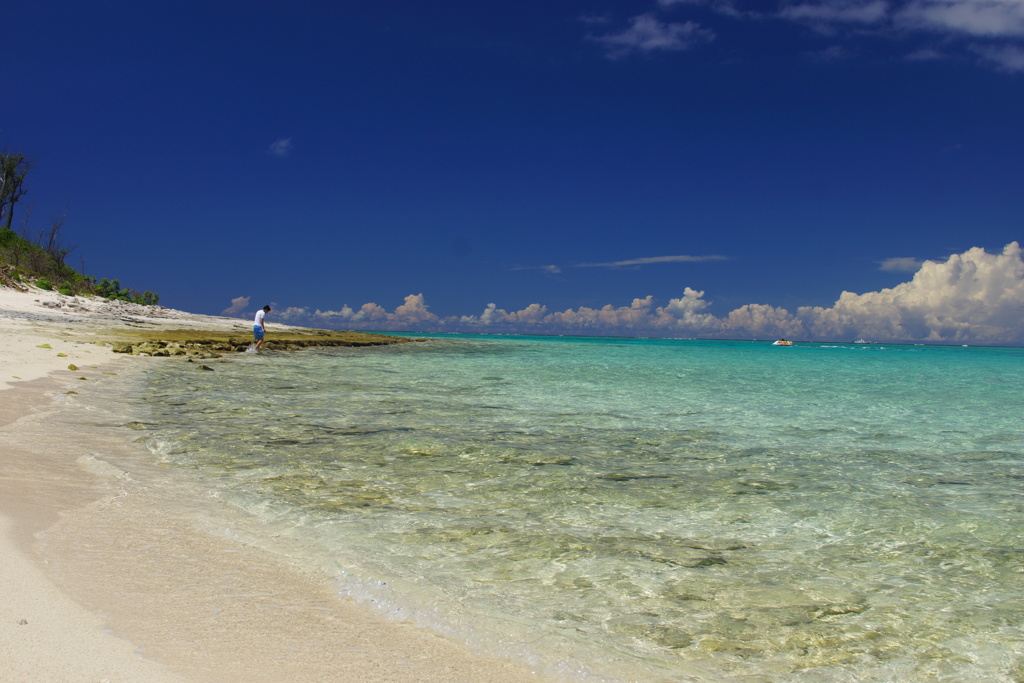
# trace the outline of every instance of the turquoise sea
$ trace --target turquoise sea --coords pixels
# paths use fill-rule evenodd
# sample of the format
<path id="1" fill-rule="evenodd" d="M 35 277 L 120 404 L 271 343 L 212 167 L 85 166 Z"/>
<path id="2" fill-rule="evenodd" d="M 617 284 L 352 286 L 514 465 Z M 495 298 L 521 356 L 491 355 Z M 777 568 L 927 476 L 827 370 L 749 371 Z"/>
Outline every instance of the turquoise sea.
<path id="1" fill-rule="evenodd" d="M 180 362 L 155 363 L 121 395 L 154 456 L 266 530 L 266 547 L 285 546 L 297 560 L 335 575 L 338 591 L 394 619 L 408 619 L 471 644 L 474 649 L 527 662 L 542 673 L 569 680 L 932 681 L 1015 681 L 1024 676 L 1024 349 L 815 343 L 775 348 L 768 342 L 447 336 L 391 347 L 237 355 L 211 372 L 184 371 Z"/>

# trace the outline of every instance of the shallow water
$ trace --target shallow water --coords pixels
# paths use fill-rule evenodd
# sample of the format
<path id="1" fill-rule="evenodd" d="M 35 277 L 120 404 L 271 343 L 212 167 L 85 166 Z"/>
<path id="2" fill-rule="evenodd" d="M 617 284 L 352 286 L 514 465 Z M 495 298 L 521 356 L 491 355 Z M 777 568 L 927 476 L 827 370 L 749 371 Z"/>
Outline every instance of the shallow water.
<path id="1" fill-rule="evenodd" d="M 851 344 L 799 344 L 791 348 L 744 342 L 462 336 L 385 348 L 238 355 L 212 372 L 184 372 L 180 363 L 161 363 L 122 392 L 133 421 L 159 459 L 193 473 L 194 482 L 262 524 L 260 541 L 337 575 L 339 589 L 396 618 L 409 618 L 489 652 L 528 661 L 540 671 L 567 677 L 649 680 L 1014 680 L 1024 676 L 1024 439 L 1024 350 Z"/>

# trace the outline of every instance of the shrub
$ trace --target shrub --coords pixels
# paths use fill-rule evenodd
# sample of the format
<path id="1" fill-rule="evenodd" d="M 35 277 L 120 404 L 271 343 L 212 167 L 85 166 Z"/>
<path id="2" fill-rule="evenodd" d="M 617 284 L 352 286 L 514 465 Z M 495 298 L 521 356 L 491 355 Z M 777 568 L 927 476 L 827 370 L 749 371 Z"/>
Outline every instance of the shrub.
<path id="1" fill-rule="evenodd" d="M 44 278 L 41 278 L 36 281 L 36 285 L 39 289 L 48 290 L 52 290 L 52 284 L 49 280 Z"/>
<path id="2" fill-rule="evenodd" d="M 144 305 L 156 305 L 159 300 L 159 295 L 148 290 L 141 293 L 137 290 L 125 288 L 122 289 L 118 279 L 109 280 L 103 277 L 99 282 L 92 285 L 92 289 L 97 295 L 102 296 L 110 300 L 119 300 L 136 303 Z"/>
<path id="3" fill-rule="evenodd" d="M 110 282 L 107 278 L 103 278 L 93 287 L 97 295 L 110 299 L 116 299 L 120 293 L 120 284 L 118 278 Z"/>
<path id="4" fill-rule="evenodd" d="M 73 291 L 68 285 L 64 285 L 58 288 L 58 293 L 68 296 L 73 296 Z"/>

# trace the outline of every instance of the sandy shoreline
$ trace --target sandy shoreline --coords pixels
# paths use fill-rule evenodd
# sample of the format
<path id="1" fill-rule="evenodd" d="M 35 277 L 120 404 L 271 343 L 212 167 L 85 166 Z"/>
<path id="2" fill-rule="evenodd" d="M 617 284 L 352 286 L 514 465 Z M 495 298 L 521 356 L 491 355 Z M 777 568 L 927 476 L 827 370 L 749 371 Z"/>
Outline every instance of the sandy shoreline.
<path id="1" fill-rule="evenodd" d="M 69 297 L 36 290 L 26 293 L 0 288 L 0 409 L 0 594 L 5 595 L 0 623 L 0 654 L 5 680 L 114 681 L 356 680 L 363 681 L 522 681 L 539 679 L 521 666 L 475 654 L 462 645 L 406 623 L 389 622 L 336 595 L 325 576 L 304 572 L 275 554 L 212 531 L 217 521 L 198 517 L 208 502 L 183 500 L 187 492 L 149 485 L 145 461 L 126 429 L 87 401 L 102 393 L 105 380 L 130 371 L 139 363 L 184 361 L 122 356 L 89 342 L 125 329 L 190 329 L 249 333 L 248 321 Z M 109 462 L 139 463 L 126 470 L 111 466 Z"/>

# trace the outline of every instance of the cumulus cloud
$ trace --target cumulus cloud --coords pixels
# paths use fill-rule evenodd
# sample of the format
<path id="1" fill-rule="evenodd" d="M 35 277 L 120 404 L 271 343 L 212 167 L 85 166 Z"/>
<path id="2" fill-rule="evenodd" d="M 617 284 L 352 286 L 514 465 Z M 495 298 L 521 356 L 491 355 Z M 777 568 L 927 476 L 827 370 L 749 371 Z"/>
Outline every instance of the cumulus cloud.
<path id="1" fill-rule="evenodd" d="M 395 309 L 393 316 L 394 320 L 403 324 L 425 322 L 438 320 L 438 316 L 430 312 L 425 303 L 423 294 L 421 294 L 407 296 L 404 303 Z"/>
<path id="2" fill-rule="evenodd" d="M 729 331 L 729 336 L 740 337 L 770 337 L 805 338 L 806 334 L 803 323 L 786 309 L 763 304 L 747 304 L 730 312 L 724 322 L 724 329 Z"/>
<path id="3" fill-rule="evenodd" d="M 250 297 L 236 297 L 231 300 L 231 306 L 230 306 L 222 311 L 222 315 L 226 315 L 231 316 L 236 315 L 244 311 L 249 306 Z"/>
<path id="4" fill-rule="evenodd" d="M 606 47 L 609 57 L 620 58 L 635 52 L 646 53 L 658 51 L 678 51 L 690 49 L 711 42 L 715 37 L 713 32 L 692 21 L 682 22 L 664 22 L 653 13 L 646 13 L 633 18 L 629 27 L 619 32 L 591 38 Z"/>
<path id="5" fill-rule="evenodd" d="M 334 319 L 347 320 L 352 318 L 354 314 L 354 310 L 346 305 L 337 311 L 325 310 L 317 309 L 314 314 L 315 317 L 327 320 Z"/>
<path id="6" fill-rule="evenodd" d="M 545 322 L 549 322 L 556 326 L 580 329 L 638 329 L 644 327 L 644 322 L 648 317 L 653 298 L 649 296 L 643 299 L 634 299 L 630 307 L 615 307 L 609 304 L 599 309 L 583 307 L 553 313 L 545 318 Z"/>
<path id="7" fill-rule="evenodd" d="M 994 255 L 976 247 L 942 261 L 921 261 L 908 257 L 886 259 L 878 263 L 886 271 L 914 270 L 913 278 L 892 288 L 861 294 L 844 291 L 830 307 L 799 307 L 796 312 L 762 303 L 745 304 L 720 317 L 710 312 L 711 303 L 704 291 L 685 286 L 681 295 L 660 306 L 652 295 L 633 299 L 629 305 L 583 306 L 550 312 L 544 304 L 534 303 L 516 311 L 507 311 L 490 302 L 479 315 L 440 317 L 429 310 L 423 294 L 409 295 L 392 313 L 375 303 L 368 303 L 356 310 L 346 305 L 337 311 L 316 311 L 312 315 L 304 308 L 286 308 L 281 319 L 308 315 L 312 321 L 361 329 L 432 331 L 473 331 L 566 334 L 630 334 L 641 336 L 727 338 L 786 338 L 828 340 L 912 341 L 946 343 L 1024 344 L 1024 262 L 1019 244 L 1015 241 Z"/>
<path id="8" fill-rule="evenodd" d="M 317 309 L 311 313 L 306 309 L 294 309 L 297 315 L 301 312 L 309 323 L 333 326 L 349 326 L 359 329 L 376 329 L 389 330 L 416 329 L 424 331 L 437 327 L 442 321 L 438 316 L 429 311 L 423 293 L 406 296 L 402 305 L 397 306 L 393 312 L 389 312 L 381 305 L 371 302 L 363 304 L 357 310 L 345 304 L 339 310 L 325 310 Z"/>
<path id="9" fill-rule="evenodd" d="M 355 322 L 363 322 L 382 321 L 387 320 L 388 316 L 387 310 L 375 303 L 366 303 L 361 306 L 359 310 L 353 313 L 351 320 Z"/>
<path id="10" fill-rule="evenodd" d="M 285 157 L 289 156 L 293 148 L 292 137 L 281 138 L 273 142 L 269 147 L 269 151 L 272 155 L 280 157 Z"/>
<path id="11" fill-rule="evenodd" d="M 701 312 L 711 304 L 704 298 L 704 291 L 698 291 L 686 286 L 682 297 L 670 300 L 667 306 L 656 309 L 656 326 L 665 329 L 688 330 L 707 330 L 712 331 L 721 326 L 721 322 L 713 314 Z"/>
<path id="12" fill-rule="evenodd" d="M 547 311 L 547 307 L 538 303 L 531 304 L 522 310 L 509 313 L 505 310 L 497 308 L 496 304 L 490 302 L 479 316 L 460 316 L 459 321 L 462 325 L 477 326 L 510 326 L 521 325 L 530 326 L 539 324 L 543 322 Z"/>
<path id="13" fill-rule="evenodd" d="M 961 254 L 953 254 L 946 262 L 926 261 L 911 280 L 892 288 L 860 295 L 844 291 L 833 306 L 827 309 L 815 307 L 799 308 L 797 316 L 804 320 L 812 336 L 831 338 L 858 336 L 877 339 L 946 342 L 1021 343 L 1024 339 L 1024 267 L 1019 244 L 1013 241 L 999 254 L 989 254 L 980 248 L 973 248 Z"/>
<path id="14" fill-rule="evenodd" d="M 304 307 L 287 307 L 278 311 L 277 306 L 273 306 L 274 312 L 274 316 L 282 322 L 301 322 L 309 318 L 310 312 L 308 308 Z"/>

